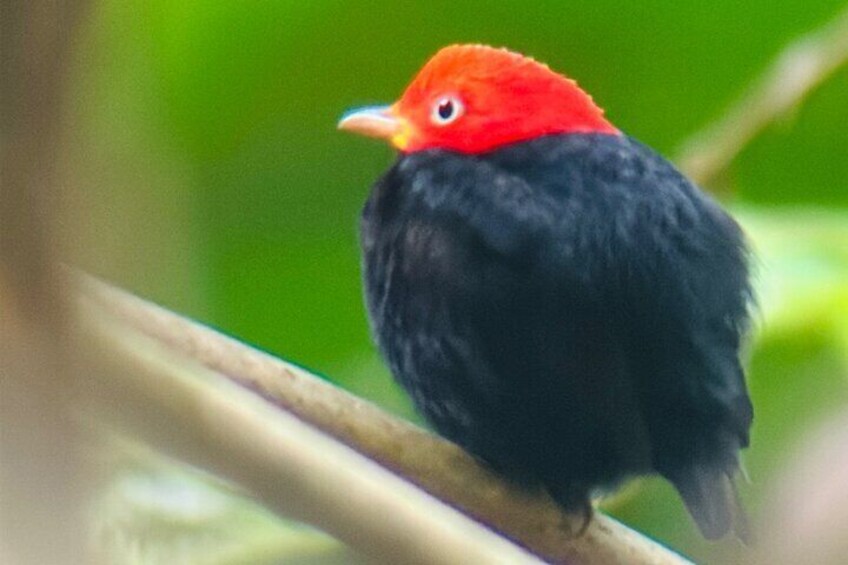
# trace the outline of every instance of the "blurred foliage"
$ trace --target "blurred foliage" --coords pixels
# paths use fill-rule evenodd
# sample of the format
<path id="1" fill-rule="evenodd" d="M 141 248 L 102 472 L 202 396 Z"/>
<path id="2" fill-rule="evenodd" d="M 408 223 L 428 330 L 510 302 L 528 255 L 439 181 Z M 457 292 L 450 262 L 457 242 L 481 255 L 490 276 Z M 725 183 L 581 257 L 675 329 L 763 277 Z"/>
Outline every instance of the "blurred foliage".
<path id="1" fill-rule="evenodd" d="M 374 178 L 391 163 L 391 151 L 381 145 L 337 134 L 334 123 L 345 107 L 395 99 L 417 68 L 439 47 L 452 42 L 478 41 L 512 48 L 533 55 L 579 80 L 621 128 L 669 155 L 691 134 L 720 115 L 789 40 L 824 23 L 844 2 L 836 0 L 735 1 L 622 3 L 611 0 L 516 2 L 437 2 L 422 3 L 261 0 L 249 3 L 230 1 L 103 0 L 94 3 L 71 77 L 72 103 L 66 164 L 69 181 L 84 188 L 75 207 L 86 222 L 83 231 L 71 235 L 84 251 L 80 262 L 94 272 L 268 350 L 325 373 L 344 386 L 406 416 L 415 418 L 373 351 L 361 302 L 356 232 L 358 211 Z M 848 73 L 844 68 L 783 123 L 774 124 L 749 146 L 722 179 L 722 191 L 748 231 L 758 253 L 761 320 L 752 352 L 750 382 L 757 413 L 752 448 L 745 456 L 752 483 L 741 488 L 755 515 L 772 475 L 807 428 L 848 401 L 848 161 L 845 157 Z M 648 479 L 608 502 L 612 514 L 698 559 L 721 559 L 728 547 L 702 543 L 667 484 Z"/>
<path id="2" fill-rule="evenodd" d="M 167 460 L 136 444 L 119 440 L 113 442 L 108 452 L 111 459 L 108 463 L 113 479 L 92 508 L 92 539 L 105 563 L 152 565 L 183 563 L 195 565 L 224 565 L 234 563 L 304 565 L 324 565 L 359 562 L 345 547 L 328 536 L 303 525 L 281 521 L 224 483 L 208 475 Z"/>

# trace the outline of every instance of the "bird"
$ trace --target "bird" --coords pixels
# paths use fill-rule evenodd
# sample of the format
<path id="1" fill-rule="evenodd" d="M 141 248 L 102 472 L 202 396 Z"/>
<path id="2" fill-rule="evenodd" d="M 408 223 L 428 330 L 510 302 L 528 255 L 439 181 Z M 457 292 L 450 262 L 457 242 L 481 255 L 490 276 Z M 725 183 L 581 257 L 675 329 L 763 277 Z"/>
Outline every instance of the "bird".
<path id="1" fill-rule="evenodd" d="M 359 218 L 364 294 L 371 333 L 391 372 L 430 426 L 516 486 L 546 491 L 565 512 L 593 515 L 593 498 L 612 492 L 630 479 L 659 474 L 673 485 L 705 538 L 748 537 L 748 526 L 734 479 L 740 474 L 740 450 L 748 446 L 753 413 L 740 355 L 750 329 L 755 298 L 751 287 L 751 249 L 740 226 L 724 209 L 657 152 L 614 127 L 594 100 L 573 80 L 530 57 L 477 43 L 445 46 L 426 62 L 394 105 L 361 107 L 343 114 L 338 129 L 386 140 L 397 152 L 396 160 L 373 186 Z"/>

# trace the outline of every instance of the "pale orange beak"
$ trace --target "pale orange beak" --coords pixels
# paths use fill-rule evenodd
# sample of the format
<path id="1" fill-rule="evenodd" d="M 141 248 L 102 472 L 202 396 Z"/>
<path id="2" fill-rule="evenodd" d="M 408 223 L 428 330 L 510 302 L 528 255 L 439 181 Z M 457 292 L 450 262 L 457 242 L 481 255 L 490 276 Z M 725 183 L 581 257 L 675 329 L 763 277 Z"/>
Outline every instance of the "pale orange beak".
<path id="1" fill-rule="evenodd" d="M 386 139 L 398 148 L 403 149 L 406 144 L 406 139 L 408 135 L 408 127 L 405 121 L 396 114 L 393 106 L 373 106 L 351 110 L 345 113 L 337 125 L 338 129 L 376 138 Z"/>

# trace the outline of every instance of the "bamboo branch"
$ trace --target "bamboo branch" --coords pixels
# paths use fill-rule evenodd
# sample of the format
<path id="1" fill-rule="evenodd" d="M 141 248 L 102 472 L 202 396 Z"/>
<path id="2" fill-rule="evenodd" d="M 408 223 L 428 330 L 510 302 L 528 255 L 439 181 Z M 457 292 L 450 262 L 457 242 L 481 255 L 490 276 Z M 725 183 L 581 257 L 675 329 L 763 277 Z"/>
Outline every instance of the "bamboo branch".
<path id="1" fill-rule="evenodd" d="M 80 284 L 84 316 L 99 321 L 95 324 L 101 342 L 108 338 L 106 356 L 129 356 L 134 350 L 118 336 L 133 330 L 171 351 L 175 359 L 166 363 L 152 355 L 146 363 L 138 359 L 139 377 L 159 382 L 164 396 L 176 383 L 164 380 L 171 364 L 186 357 L 258 394 L 308 425 L 329 435 L 540 556 L 553 562 L 606 563 L 686 563 L 681 557 L 611 519 L 598 513 L 585 533 L 577 536 L 582 518 L 563 515 L 550 499 L 540 493 L 529 493 L 504 483 L 456 446 L 389 415 L 373 405 L 351 395 L 297 367 L 256 350 L 205 327 L 87 277 Z M 202 450 L 181 444 L 176 451 L 181 457 L 183 448 L 199 457 L 212 458 L 207 468 L 218 469 L 227 462 L 242 461 L 244 444 L 263 444 L 263 451 L 250 457 L 247 472 L 227 474 L 251 492 L 261 492 L 260 500 L 286 514 L 286 499 L 267 486 L 279 482 L 282 473 L 292 475 L 301 463 L 269 462 L 268 458 L 279 457 L 277 450 L 289 453 L 279 432 L 266 427 L 237 423 L 235 412 L 246 419 L 253 409 L 268 411 L 253 401 L 241 407 L 247 396 L 233 396 L 237 406 L 200 414 L 195 408 L 178 426 L 167 426 L 164 432 L 194 428 L 205 433 L 228 434 L 226 441 L 204 439 Z M 348 541 L 357 538 L 338 524 L 317 523 Z M 332 490 L 336 478 L 324 473 L 325 489 Z M 321 505 L 326 497 L 318 496 L 308 504 Z M 297 455 L 307 459 L 321 453 L 316 448 L 315 453 Z M 191 394 L 210 394 L 200 387 Z M 409 533 L 417 541 L 428 537 Z M 166 399 L 149 399 L 154 406 Z M 133 387 L 143 386 L 144 382 L 130 382 Z M 147 343 L 138 337 L 132 343 Z M 310 513 L 307 522 L 317 518 Z"/>
<path id="2" fill-rule="evenodd" d="M 435 563 L 536 563 L 530 554 L 436 501 L 393 474 L 223 376 L 125 323 L 86 297 L 81 297 L 75 344 L 80 375 L 88 375 L 91 393 L 86 410 L 161 450 L 232 481 L 273 511 L 317 526 L 344 541 L 365 555 L 383 562 Z"/>
<path id="3" fill-rule="evenodd" d="M 848 8 L 823 27 L 789 44 L 747 93 L 715 122 L 693 136 L 685 142 L 676 160 L 687 174 L 699 184 L 706 185 L 711 183 L 763 129 L 795 108 L 813 91 L 848 62 Z"/>

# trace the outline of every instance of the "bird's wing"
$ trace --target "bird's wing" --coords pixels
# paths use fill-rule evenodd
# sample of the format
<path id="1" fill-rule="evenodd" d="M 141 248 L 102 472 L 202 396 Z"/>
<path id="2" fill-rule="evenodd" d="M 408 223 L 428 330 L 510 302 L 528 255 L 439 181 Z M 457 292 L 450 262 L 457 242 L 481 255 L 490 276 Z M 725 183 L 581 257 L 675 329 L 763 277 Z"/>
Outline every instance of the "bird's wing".
<path id="1" fill-rule="evenodd" d="M 630 149 L 625 158 L 638 161 L 635 167 L 617 167 L 594 189 L 607 192 L 621 204 L 610 213 L 608 227 L 618 248 L 606 251 L 613 260 L 599 270 L 609 272 L 599 278 L 607 296 L 618 298 L 622 324 L 631 343 L 629 358 L 633 359 L 645 416 L 654 446 L 654 467 L 675 485 L 706 538 L 723 537 L 732 527 L 741 538 L 747 537 L 747 524 L 732 482 L 738 468 L 738 449 L 747 446 L 753 413 L 739 358 L 740 343 L 747 328 L 752 299 L 744 237 L 737 224 L 670 164 L 644 146 L 625 139 Z M 617 156 L 613 154 L 603 161 L 607 164 Z"/>

